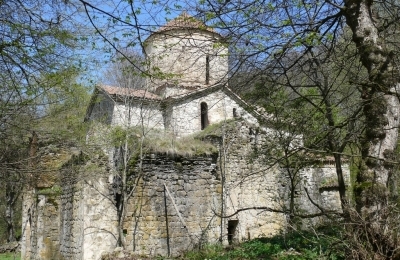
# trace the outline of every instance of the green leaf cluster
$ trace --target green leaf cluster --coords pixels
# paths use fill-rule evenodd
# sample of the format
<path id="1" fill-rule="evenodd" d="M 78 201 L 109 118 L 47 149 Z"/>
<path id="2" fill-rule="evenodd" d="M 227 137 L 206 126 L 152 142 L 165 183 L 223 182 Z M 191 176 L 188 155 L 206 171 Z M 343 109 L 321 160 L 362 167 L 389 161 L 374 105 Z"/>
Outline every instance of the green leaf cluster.
<path id="1" fill-rule="evenodd" d="M 82 144 L 85 142 L 85 137 L 87 130 L 87 125 L 83 121 L 90 98 L 88 87 L 78 83 L 77 79 L 81 72 L 78 68 L 72 66 L 53 73 L 43 75 L 42 80 L 47 87 L 46 91 L 42 93 L 38 102 L 42 104 L 39 108 L 40 118 L 35 122 L 34 127 L 38 132 L 52 136 L 56 140 L 61 140 L 69 142 L 76 142 Z"/>

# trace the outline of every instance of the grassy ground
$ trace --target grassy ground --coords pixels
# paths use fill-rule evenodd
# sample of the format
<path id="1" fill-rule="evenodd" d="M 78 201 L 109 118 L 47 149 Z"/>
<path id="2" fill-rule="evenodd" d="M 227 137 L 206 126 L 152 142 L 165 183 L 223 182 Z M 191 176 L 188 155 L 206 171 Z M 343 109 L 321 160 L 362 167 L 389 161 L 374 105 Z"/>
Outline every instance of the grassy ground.
<path id="1" fill-rule="evenodd" d="M 200 250 L 189 252 L 178 259 L 184 260 L 233 260 L 256 259 L 289 260 L 312 260 L 316 259 L 325 260 L 340 260 L 345 258 L 345 252 L 337 233 L 333 230 L 324 230 L 323 234 L 319 232 L 294 232 L 269 238 L 261 238 L 249 241 L 226 248 L 217 245 L 207 246 Z"/>
<path id="2" fill-rule="evenodd" d="M 345 259 L 345 249 L 340 237 L 340 231 L 333 228 L 326 228 L 322 230 L 315 230 L 312 232 L 293 232 L 284 234 L 269 238 L 259 238 L 236 245 L 232 245 L 227 248 L 220 245 L 215 245 L 205 246 L 201 249 L 188 252 L 180 257 L 176 258 L 149 258 L 156 260 L 166 259 L 185 260 L 257 260 L 265 259 L 278 260 L 341 260 Z M 20 260 L 19 253 L 15 255 L 10 253 L 8 254 L 0 254 L 0 260 Z M 150 259 L 139 257 L 129 257 L 123 259 Z M 110 257 L 109 259 L 117 260 L 117 257 Z"/>
<path id="3" fill-rule="evenodd" d="M 0 260 L 18 260 L 22 259 L 20 257 L 20 253 L 15 253 L 17 254 L 11 253 L 2 253 L 4 254 L 0 254 Z"/>
<path id="4" fill-rule="evenodd" d="M 151 258 L 136 256 L 126 257 L 125 260 L 136 260 L 140 259 L 157 260 L 344 260 L 346 252 L 341 236 L 341 229 L 333 227 L 325 227 L 311 232 L 303 231 L 294 231 L 269 238 L 260 238 L 227 247 L 219 245 L 212 245 L 204 246 L 200 249 L 188 252 L 179 257 L 168 257 L 170 258 L 160 257 Z M 102 260 L 118 260 L 119 258 L 114 255 L 110 255 Z"/>

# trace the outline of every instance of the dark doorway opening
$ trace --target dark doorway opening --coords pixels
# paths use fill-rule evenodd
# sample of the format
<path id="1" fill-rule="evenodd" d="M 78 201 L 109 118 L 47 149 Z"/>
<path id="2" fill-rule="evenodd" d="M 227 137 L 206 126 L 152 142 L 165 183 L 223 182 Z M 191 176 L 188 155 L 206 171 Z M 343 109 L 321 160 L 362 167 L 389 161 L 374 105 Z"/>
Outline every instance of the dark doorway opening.
<path id="1" fill-rule="evenodd" d="M 206 103 L 204 102 L 202 102 L 201 105 L 201 130 L 202 130 L 207 127 L 209 123 L 208 118 L 208 107 Z"/>
<path id="2" fill-rule="evenodd" d="M 228 220 L 228 243 L 231 244 L 233 243 L 235 236 L 237 226 L 239 221 L 237 220 Z"/>
<path id="3" fill-rule="evenodd" d="M 117 210 L 119 210 L 122 202 L 122 194 L 118 193 L 117 193 L 115 195 L 115 201 Z"/>
<path id="4" fill-rule="evenodd" d="M 233 108 L 233 117 L 236 118 L 238 117 L 237 109 L 235 108 Z"/>

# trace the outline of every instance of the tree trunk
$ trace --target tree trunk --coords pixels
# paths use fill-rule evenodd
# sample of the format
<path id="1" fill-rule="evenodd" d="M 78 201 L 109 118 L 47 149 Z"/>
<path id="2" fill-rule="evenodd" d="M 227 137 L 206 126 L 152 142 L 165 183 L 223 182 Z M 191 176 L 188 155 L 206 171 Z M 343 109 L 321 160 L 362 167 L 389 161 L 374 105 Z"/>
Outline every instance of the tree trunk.
<path id="1" fill-rule="evenodd" d="M 10 183 L 7 183 L 6 188 L 6 213 L 5 218 L 7 225 L 7 242 L 12 242 L 16 241 L 15 235 L 14 222 L 14 206 L 16 198 L 14 190 L 14 185 Z"/>
<path id="2" fill-rule="evenodd" d="M 387 189 L 390 174 L 392 167 L 392 161 L 397 143 L 399 122 L 398 118 L 399 114 L 398 109 L 399 103 L 398 99 L 394 93 L 396 93 L 397 80 L 393 75 L 392 59 L 393 55 L 389 50 L 385 49 L 382 37 L 379 36 L 378 27 L 376 18 L 372 16 L 372 7 L 373 1 L 365 0 L 349 0 L 345 1 L 345 8 L 344 13 L 347 23 L 351 29 L 353 34 L 353 40 L 357 46 L 362 64 L 367 68 L 369 75 L 369 82 L 364 84 L 362 90 L 362 97 L 364 101 L 364 106 L 363 110 L 365 117 L 365 124 L 366 128 L 365 137 L 362 143 L 362 166 L 358 173 L 357 179 L 356 200 L 358 211 L 366 210 L 366 212 L 376 211 L 382 203 L 385 203 L 389 194 Z"/>

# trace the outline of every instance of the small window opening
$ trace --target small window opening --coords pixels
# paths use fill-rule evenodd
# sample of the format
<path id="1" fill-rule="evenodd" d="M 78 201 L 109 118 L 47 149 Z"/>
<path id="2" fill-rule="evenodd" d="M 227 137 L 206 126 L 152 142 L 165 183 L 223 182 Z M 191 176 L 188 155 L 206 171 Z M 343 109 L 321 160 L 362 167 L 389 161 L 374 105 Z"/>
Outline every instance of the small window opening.
<path id="1" fill-rule="evenodd" d="M 228 243 L 231 244 L 232 244 L 235 238 L 236 229 L 239 221 L 237 220 L 229 220 L 228 223 Z"/>
<path id="2" fill-rule="evenodd" d="M 118 194 L 115 194 L 115 201 L 117 210 L 119 210 L 120 206 L 122 202 L 122 195 L 120 193 L 116 193 Z"/>
<path id="3" fill-rule="evenodd" d="M 207 127 L 209 123 L 208 118 L 208 107 L 206 103 L 204 102 L 202 102 L 200 106 L 201 106 L 201 130 L 202 130 Z"/>
<path id="4" fill-rule="evenodd" d="M 205 84 L 207 85 L 209 84 L 210 72 L 210 59 L 209 55 L 206 55 L 206 80 Z"/>
<path id="5" fill-rule="evenodd" d="M 236 118 L 238 117 L 237 110 L 236 108 L 233 108 L 233 117 Z"/>

